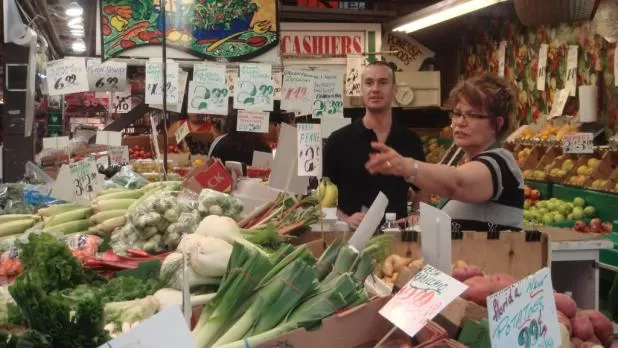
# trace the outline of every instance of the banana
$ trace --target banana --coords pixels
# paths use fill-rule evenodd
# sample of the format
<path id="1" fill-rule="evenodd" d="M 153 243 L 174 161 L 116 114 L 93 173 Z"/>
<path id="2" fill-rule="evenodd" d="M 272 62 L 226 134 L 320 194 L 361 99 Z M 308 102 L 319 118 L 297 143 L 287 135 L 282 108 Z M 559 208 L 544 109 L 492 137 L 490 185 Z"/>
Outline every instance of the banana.
<path id="1" fill-rule="evenodd" d="M 327 178 L 324 178 L 320 184 L 320 187 L 324 182 L 324 188 L 322 191 L 322 196 L 320 200 L 320 206 L 323 208 L 332 208 L 337 207 L 338 203 L 338 187 Z"/>

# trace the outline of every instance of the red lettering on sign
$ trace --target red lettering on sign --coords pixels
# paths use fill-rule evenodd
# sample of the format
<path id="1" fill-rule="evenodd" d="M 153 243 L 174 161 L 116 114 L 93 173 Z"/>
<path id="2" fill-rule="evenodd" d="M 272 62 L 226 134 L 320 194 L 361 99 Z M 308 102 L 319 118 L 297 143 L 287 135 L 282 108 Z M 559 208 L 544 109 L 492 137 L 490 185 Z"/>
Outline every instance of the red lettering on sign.
<path id="1" fill-rule="evenodd" d="M 354 36 L 353 41 L 353 51 L 347 52 L 345 53 L 361 53 L 363 50 L 361 39 L 361 37 L 357 35 L 358 36 Z"/>
<path id="2" fill-rule="evenodd" d="M 314 35 L 292 34 L 283 34 L 281 40 L 280 48 L 282 54 L 295 54 L 300 55 L 309 54 L 313 55 L 326 54 L 340 55 L 351 54 L 359 54 L 363 52 L 363 35 Z"/>
<path id="3" fill-rule="evenodd" d="M 351 46 L 352 40 L 350 37 L 346 36 L 342 38 L 342 44 L 343 50 L 346 54 L 350 52 L 351 52 Z"/>

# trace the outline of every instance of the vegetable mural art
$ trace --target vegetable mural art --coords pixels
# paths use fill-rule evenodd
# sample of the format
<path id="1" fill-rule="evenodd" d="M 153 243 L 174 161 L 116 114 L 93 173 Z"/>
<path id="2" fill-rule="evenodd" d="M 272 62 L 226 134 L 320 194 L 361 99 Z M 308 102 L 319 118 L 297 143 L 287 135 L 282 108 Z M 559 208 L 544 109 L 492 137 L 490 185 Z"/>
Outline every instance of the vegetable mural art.
<path id="1" fill-rule="evenodd" d="M 280 37 L 278 23 L 277 0 L 166 0 L 165 19 L 161 15 L 161 0 L 101 0 L 100 22 L 103 60 L 117 56 L 127 50 L 140 46 L 160 44 L 165 31 L 167 45 L 212 60 L 224 59 L 230 61 L 241 61 L 263 54 L 277 45 Z"/>

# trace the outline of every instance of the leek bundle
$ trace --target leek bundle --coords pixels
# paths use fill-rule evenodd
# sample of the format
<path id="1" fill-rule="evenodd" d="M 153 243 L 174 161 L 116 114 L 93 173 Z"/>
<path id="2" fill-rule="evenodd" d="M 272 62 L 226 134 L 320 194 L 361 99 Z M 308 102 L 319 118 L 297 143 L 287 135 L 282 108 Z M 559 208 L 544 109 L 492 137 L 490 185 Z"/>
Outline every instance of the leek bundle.
<path id="1" fill-rule="evenodd" d="M 341 249 L 346 243 L 341 237 L 337 237 L 327 248 L 320 257 L 317 262 L 316 269 L 317 267 L 317 274 L 318 280 L 322 281 L 331 271 L 334 263 Z"/>

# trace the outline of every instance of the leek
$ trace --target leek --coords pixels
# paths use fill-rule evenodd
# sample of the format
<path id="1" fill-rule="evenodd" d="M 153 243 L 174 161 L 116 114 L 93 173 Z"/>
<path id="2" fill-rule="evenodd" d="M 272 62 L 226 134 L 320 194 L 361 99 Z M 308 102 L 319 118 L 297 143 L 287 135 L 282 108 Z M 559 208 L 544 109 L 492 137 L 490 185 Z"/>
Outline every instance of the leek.
<path id="1" fill-rule="evenodd" d="M 334 263 L 332 271 L 324 278 L 323 282 L 328 282 L 339 275 L 348 272 L 352 272 L 358 258 L 359 252 L 355 248 L 348 244 L 347 244 L 341 248 Z"/>
<path id="2" fill-rule="evenodd" d="M 372 255 L 365 250 L 361 255 L 359 261 L 353 274 L 353 280 L 362 285 L 365 279 L 373 272 L 374 266 L 374 259 Z"/>
<path id="3" fill-rule="evenodd" d="M 341 237 L 337 237 L 327 248 L 318 260 L 316 265 L 317 273 L 318 280 L 322 281 L 331 271 L 334 263 L 340 250 L 346 243 Z"/>
<path id="4" fill-rule="evenodd" d="M 263 288 L 258 293 L 252 304 L 236 322 L 216 341 L 215 346 L 233 342 L 242 339 L 246 334 L 253 335 L 267 331 L 273 328 L 279 324 L 299 302 L 303 297 L 314 290 L 314 286 L 317 284 L 316 273 L 314 267 L 299 260 L 296 260 L 286 266 Z"/>
<path id="5" fill-rule="evenodd" d="M 283 258 L 280 262 L 276 263 L 274 267 L 268 272 L 260 282 L 257 287 L 258 289 L 264 286 L 271 280 L 284 268 L 291 263 L 296 260 L 301 260 L 307 264 L 313 266 L 315 263 L 315 259 L 305 244 L 298 247 L 288 255 Z"/>

